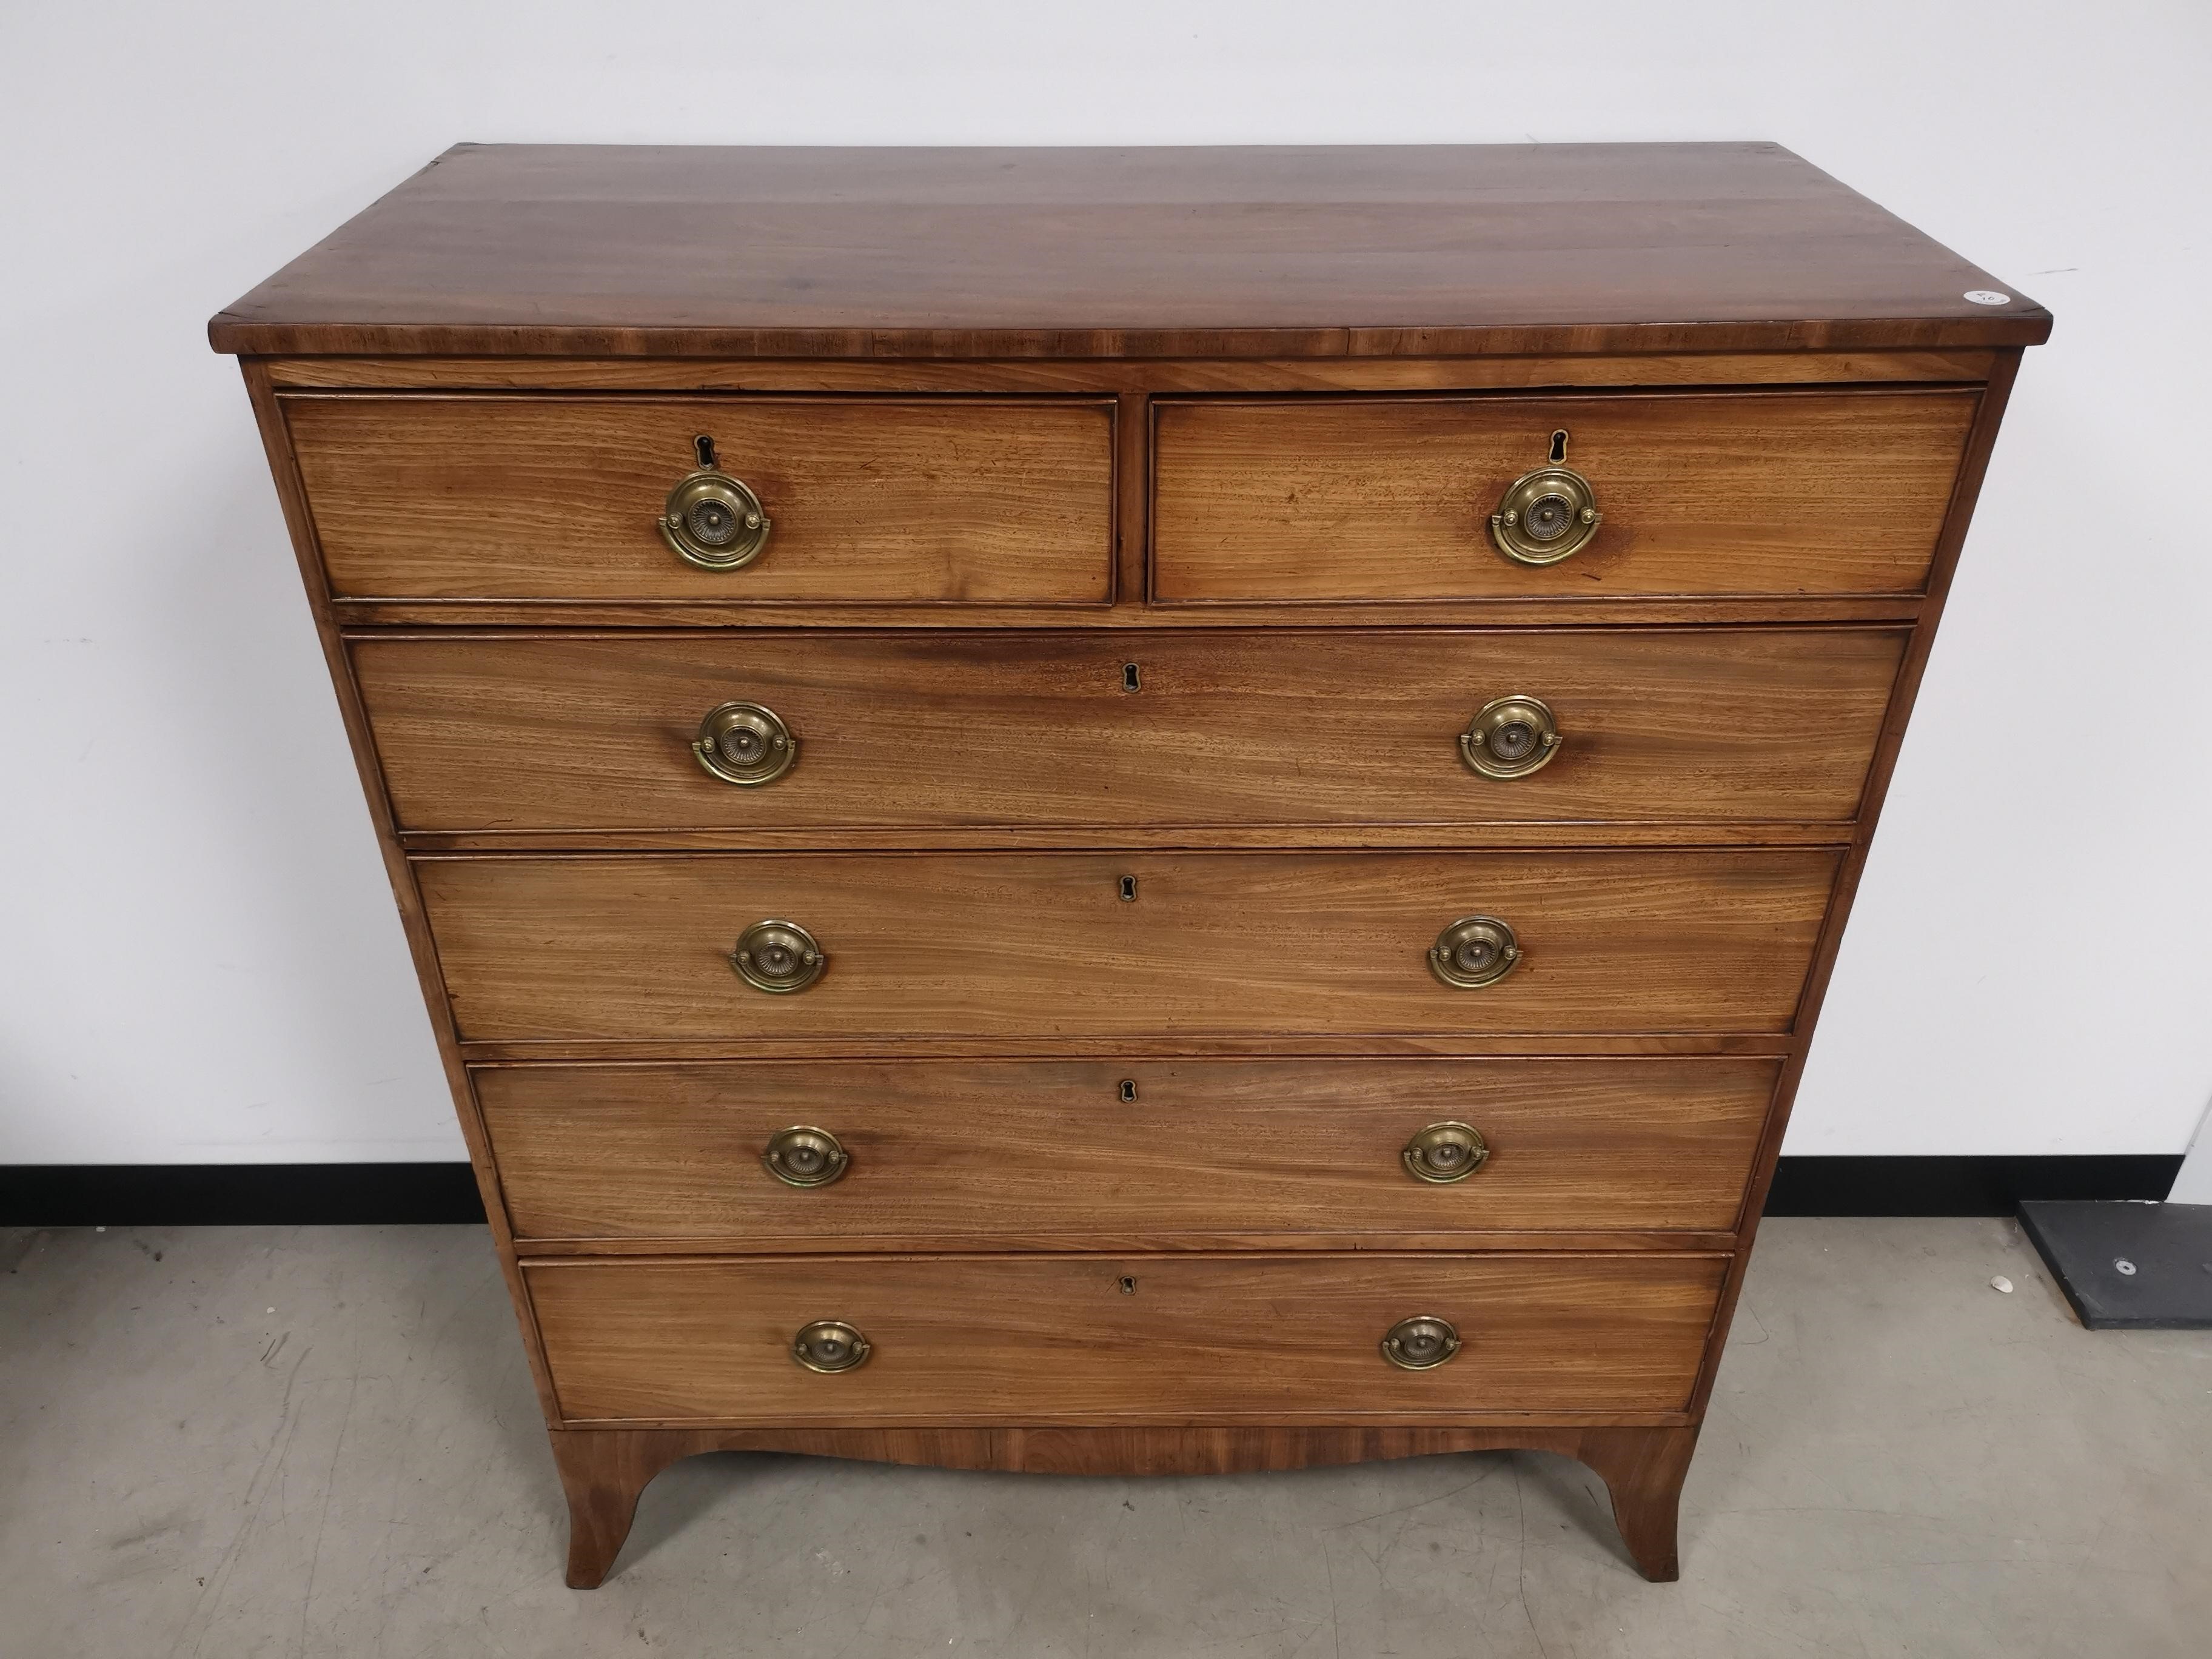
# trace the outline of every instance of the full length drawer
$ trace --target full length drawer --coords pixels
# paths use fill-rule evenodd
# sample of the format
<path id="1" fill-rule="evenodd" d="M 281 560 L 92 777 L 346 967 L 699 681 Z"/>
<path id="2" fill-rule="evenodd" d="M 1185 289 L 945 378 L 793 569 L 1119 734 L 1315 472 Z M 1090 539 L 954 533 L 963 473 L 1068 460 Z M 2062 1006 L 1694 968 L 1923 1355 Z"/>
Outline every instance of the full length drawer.
<path id="1" fill-rule="evenodd" d="M 1620 1060 L 926 1060 L 491 1066 L 473 1078 L 514 1233 L 521 1239 L 657 1239 L 774 1249 L 884 1248 L 919 1237 L 945 1248 L 1177 1233 L 1300 1236 L 1310 1243 L 1356 1234 L 1732 1229 L 1741 1206 L 1779 1062 L 1709 1057 Z M 777 1136 L 803 1125 L 835 1142 L 795 1168 Z M 1435 1140 L 1462 1150 L 1440 1162 L 1422 1135 L 1437 1125 L 1458 1126 Z"/>
<path id="2" fill-rule="evenodd" d="M 1854 815 L 1906 636 L 1896 629 L 1677 629 L 1302 633 L 963 634 L 362 637 L 351 642 L 356 672 L 400 827 L 430 830 L 1045 825 L 1197 827 L 1234 824 L 1776 821 L 1843 823 Z M 693 745 L 714 746 L 708 713 L 732 702 L 766 711 L 787 732 L 796 761 L 763 786 L 710 774 Z M 1468 731 L 1483 709 L 1534 697 L 1559 741 L 1501 765 Z"/>
<path id="3" fill-rule="evenodd" d="M 1398 854 L 635 854 L 424 858 L 416 867 L 455 1018 L 464 1039 L 637 1040 L 1139 1036 L 1784 1032 L 1790 1029 L 1840 855 L 1830 848 L 1719 852 Z M 808 930 L 823 963 L 819 978 L 798 994 L 763 992 L 739 976 L 732 957 L 746 930 L 770 920 Z M 1514 929 L 1522 957 L 1503 979 L 1475 989 L 1447 985 L 1432 971 L 1429 951 L 1449 927 L 1480 915 Z"/>
<path id="4" fill-rule="evenodd" d="M 1114 544 L 1113 404 L 1074 399 L 361 396 L 293 396 L 282 401 L 331 589 L 338 597 L 1094 605 L 1110 599 Z M 768 538 L 750 564 L 716 571 L 684 562 L 659 528 L 673 489 L 696 469 L 701 439 L 711 443 L 717 468 L 750 489 L 765 513 Z"/>
<path id="5" fill-rule="evenodd" d="M 1157 404 L 1152 592 L 1172 603 L 1662 596 L 1907 594 L 1923 587 L 1978 397 L 1972 391 L 1191 400 Z M 1489 523 L 1510 485 L 1552 463 L 1556 447 L 1562 465 L 1586 477 L 1602 516 L 1588 546 L 1555 564 L 1518 563 L 1494 545 Z"/>
<path id="6" fill-rule="evenodd" d="M 562 1415 L 568 1422 L 702 1419 L 737 1423 L 1151 1422 L 1479 1417 L 1494 1413 L 1667 1412 L 1686 1407 L 1726 1265 L 1721 1255 L 1373 1255 L 1294 1258 L 1086 1255 L 532 1262 L 525 1271 Z M 1459 1352 L 1431 1370 L 1403 1370 L 1383 1358 L 1382 1340 L 1401 1320 L 1440 1318 L 1457 1328 Z M 869 1345 L 858 1367 L 824 1375 L 794 1362 L 794 1338 L 817 1321 L 846 1324 Z"/>

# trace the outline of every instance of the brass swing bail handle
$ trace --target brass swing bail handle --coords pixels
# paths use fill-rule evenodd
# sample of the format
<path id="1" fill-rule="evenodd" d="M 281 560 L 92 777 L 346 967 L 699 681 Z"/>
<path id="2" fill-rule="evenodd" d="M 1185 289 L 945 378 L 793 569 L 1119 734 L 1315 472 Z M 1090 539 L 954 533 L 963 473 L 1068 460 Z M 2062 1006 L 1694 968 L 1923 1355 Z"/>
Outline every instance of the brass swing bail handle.
<path id="1" fill-rule="evenodd" d="M 763 1162 L 766 1170 L 777 1180 L 794 1188 L 809 1188 L 831 1185 L 845 1176 L 850 1163 L 850 1156 L 835 1134 L 813 1126 L 787 1127 L 770 1136 L 763 1152 Z"/>
<path id="2" fill-rule="evenodd" d="M 1507 976 L 1521 961 L 1523 952 L 1512 927 L 1499 918 L 1479 915 L 1462 918 L 1443 928 L 1428 953 L 1429 965 L 1438 981 L 1455 988 L 1479 988 L 1493 984 Z"/>
<path id="3" fill-rule="evenodd" d="M 1381 1340 L 1381 1352 L 1391 1364 L 1407 1370 L 1426 1370 L 1449 1362 L 1460 1350 L 1462 1341 L 1455 1327 L 1449 1321 L 1437 1316 L 1427 1316 L 1403 1319 L 1393 1326 Z"/>
<path id="4" fill-rule="evenodd" d="M 1416 1179 L 1431 1184 L 1450 1184 L 1465 1180 L 1480 1170 L 1490 1157 L 1490 1149 L 1480 1131 L 1463 1122 L 1448 1121 L 1430 1124 L 1414 1134 L 1402 1150 L 1401 1158 L 1407 1172 Z"/>
<path id="5" fill-rule="evenodd" d="M 856 1369 L 866 1363 L 872 1352 L 871 1343 L 856 1328 L 840 1321 L 818 1321 L 802 1328 L 793 1337 L 790 1351 L 793 1362 L 808 1370 L 825 1375 Z"/>
<path id="6" fill-rule="evenodd" d="M 746 483 L 706 464 L 678 483 L 671 492 L 656 525 L 664 541 L 678 556 L 696 567 L 714 571 L 734 571 L 753 562 L 764 550 L 772 524 L 760 497 Z M 702 456 L 711 454 L 711 447 L 702 442 Z"/>
<path id="7" fill-rule="evenodd" d="M 1603 519 L 1592 483 L 1582 473 L 1564 465 L 1567 434 L 1563 430 L 1553 434 L 1551 463 L 1522 475 L 1507 488 L 1488 522 L 1493 542 L 1507 557 L 1527 566 L 1544 566 L 1557 563 L 1581 550 L 1594 538 Z"/>
<path id="8" fill-rule="evenodd" d="M 1565 741 L 1552 708 L 1540 699 L 1518 694 L 1496 699 L 1481 707 L 1459 739 L 1465 764 L 1479 775 L 1501 781 L 1528 776 L 1549 763 Z"/>
<path id="9" fill-rule="evenodd" d="M 691 746 L 696 759 L 710 775 L 735 786 L 754 787 L 771 783 L 788 771 L 798 759 L 798 739 L 783 720 L 771 708 L 757 703 L 731 702 L 718 705 L 704 715 Z"/>
<path id="10" fill-rule="evenodd" d="M 788 921 L 765 920 L 749 927 L 738 940 L 730 958 L 732 967 L 749 985 L 769 994 L 787 994 L 803 991 L 820 979 L 827 966 L 827 956 L 815 938 L 804 927 Z"/>

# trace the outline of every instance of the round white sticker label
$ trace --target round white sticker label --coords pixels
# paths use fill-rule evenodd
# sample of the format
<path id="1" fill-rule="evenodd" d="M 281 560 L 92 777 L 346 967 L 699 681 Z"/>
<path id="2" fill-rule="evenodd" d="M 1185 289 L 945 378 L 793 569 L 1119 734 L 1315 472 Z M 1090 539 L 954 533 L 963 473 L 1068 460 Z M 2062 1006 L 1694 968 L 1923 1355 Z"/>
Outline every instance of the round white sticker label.
<path id="1" fill-rule="evenodd" d="M 1995 307 L 2011 303 L 2011 296 L 2001 292 L 1990 290 L 1968 290 L 1962 296 L 1968 301 L 1978 305 Z"/>

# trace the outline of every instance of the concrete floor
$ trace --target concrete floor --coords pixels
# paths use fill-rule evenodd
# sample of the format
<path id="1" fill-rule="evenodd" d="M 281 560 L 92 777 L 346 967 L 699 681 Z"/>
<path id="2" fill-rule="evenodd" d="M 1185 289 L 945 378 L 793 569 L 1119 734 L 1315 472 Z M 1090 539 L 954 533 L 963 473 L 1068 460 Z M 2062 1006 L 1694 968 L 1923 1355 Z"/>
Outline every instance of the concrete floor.
<path id="1" fill-rule="evenodd" d="M 166 1230 L 0 1233 L 0 1652 L 9 1659 L 255 1659 L 255 1656 L 730 1655 L 1276 1659 L 1288 1655 L 1789 1659 L 1792 1656 L 2204 1656 L 2212 1642 L 2212 1333 L 2086 1334 L 2008 1222 L 1778 1220 L 1767 1227 L 1685 1501 L 1682 1583 L 1647 1586 L 1625 1564 L 1595 1480 L 1565 1460 L 1492 1454 L 1281 1475 L 1143 1482 L 971 1474 L 735 1455 L 679 1464 L 649 1488 L 615 1577 L 595 1593 L 562 1586 L 563 1510 L 506 1301 L 484 1234 L 468 1228 Z"/>

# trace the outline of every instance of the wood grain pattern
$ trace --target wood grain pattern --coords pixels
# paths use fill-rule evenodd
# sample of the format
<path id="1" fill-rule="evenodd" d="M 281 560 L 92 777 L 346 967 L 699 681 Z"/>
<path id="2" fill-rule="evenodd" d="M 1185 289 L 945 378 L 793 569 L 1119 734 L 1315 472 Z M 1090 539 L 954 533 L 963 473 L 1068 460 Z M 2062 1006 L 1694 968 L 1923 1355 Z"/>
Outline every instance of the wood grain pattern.
<path id="1" fill-rule="evenodd" d="M 849 1426 L 1006 1422 L 1295 1421 L 1302 1418 L 1480 1421 L 1491 1413 L 1674 1411 L 1685 1403 L 1711 1318 L 1725 1258 L 1712 1255 L 1470 1256 L 1376 1254 L 1352 1257 L 994 1256 L 526 1261 L 525 1267 L 566 1422 Z M 1405 1372 L 1382 1359 L 1377 1345 L 1393 1322 L 1418 1314 L 1451 1320 L 1465 1344 L 1455 1359 L 1429 1371 Z M 854 1325 L 874 1349 L 860 1368 L 825 1377 L 795 1364 L 787 1350 L 796 1331 L 823 1318 Z"/>
<path id="2" fill-rule="evenodd" d="M 1418 610 L 1388 611 L 1370 601 L 1286 605 L 1264 601 L 1179 605 L 1144 603 L 1140 586 L 1122 588 L 1115 605 L 1072 612 L 1067 606 L 919 604 L 757 603 L 732 599 L 597 601 L 530 599 L 349 599 L 332 602 L 333 615 L 348 629 L 473 628 L 766 631 L 795 629 L 958 630 L 993 628 L 1065 629 L 1073 619 L 1097 632 L 1192 630 L 1226 628 L 1420 627 L 1771 626 L 1913 623 L 1923 605 L 1918 595 L 1728 596 L 1692 599 L 1560 594 L 1535 598 L 1420 601 Z"/>
<path id="3" fill-rule="evenodd" d="M 996 1253 L 1206 1254 L 1225 1252 L 1298 1255 L 1380 1249 L 1407 1252 L 1631 1253 L 1730 1252 L 1737 1247 L 1735 1228 L 1649 1230 L 1608 1227 L 1368 1231 L 1356 1235 L 1308 1230 L 1173 1231 L 1076 1231 L 1063 1227 L 1039 1232 L 995 1232 L 983 1241 L 971 1230 L 840 1239 L 830 1249 L 857 1253 L 915 1254 L 963 1253 L 982 1247 Z M 636 1237 L 544 1238 L 529 1241 L 529 1253 L 540 1259 L 636 1259 L 678 1254 L 766 1258 L 819 1255 L 825 1245 L 799 1234 L 754 1234 L 739 1240 L 712 1237 Z"/>
<path id="4" fill-rule="evenodd" d="M 444 830 L 672 828 L 793 830 L 876 826 L 1054 825 L 1090 830 L 1197 825 L 1789 821 L 1844 823 L 1852 817 L 1905 641 L 1900 631 L 1637 630 L 1620 632 L 1039 635 L 505 637 L 465 635 L 358 639 L 352 657 L 402 828 Z M 799 740 L 799 764 L 769 787 L 737 787 L 708 775 L 690 750 L 703 713 L 731 699 L 772 707 Z M 1457 739 L 1480 706 L 1506 694 L 1541 696 L 1567 736 L 1557 759 L 1527 778 L 1486 780 L 1465 765 Z"/>
<path id="5" fill-rule="evenodd" d="M 1866 392 L 1157 402 L 1152 593 L 1160 602 L 1413 600 L 1540 596 L 1916 593 L 1925 580 L 1975 408 L 1972 392 Z M 1510 561 L 1490 542 L 1487 518 L 1514 479 L 1547 463 L 1553 431 L 1569 432 L 1565 462 L 1590 479 L 1605 517 L 1592 544 L 1559 565 L 1533 568 Z"/>
<path id="6" fill-rule="evenodd" d="M 1584 1431 L 1574 1452 L 1607 1482 L 1617 1527 L 1641 1574 L 1652 1582 L 1672 1582 L 1679 1577 L 1677 1530 L 1680 1498 L 1701 1426 L 1696 1422 L 1674 1427 L 1653 1429 L 1607 1429 Z M 1717 1331 L 1713 1342 L 1723 1340 Z"/>
<path id="7" fill-rule="evenodd" d="M 400 832 L 404 845 L 415 853 L 588 851 L 988 851 L 1127 849 L 1279 850 L 1287 842 L 1306 848 L 1437 850 L 1546 848 L 1569 842 L 1579 848 L 1842 846 L 1850 840 L 1850 823 L 1753 820 L 1703 823 L 1571 821 L 1306 824 L 1254 823 L 1170 827 L 1062 824 L 839 828 L 759 826 L 668 830 L 622 829 L 413 830 Z"/>
<path id="8" fill-rule="evenodd" d="M 1986 349 L 1948 351 L 1693 353 L 1525 357 L 1316 357 L 1282 360 L 1033 360 L 1001 362 L 924 360 L 498 357 L 288 357 L 264 360 L 274 385 L 297 390 L 501 390 L 928 393 L 1022 392 L 1111 393 L 1433 391 L 1537 387 L 1936 382 L 1978 383 L 1988 379 L 1995 355 Z"/>
<path id="9" fill-rule="evenodd" d="M 2031 343 L 2048 335 L 2050 316 L 2027 299 L 1989 309 L 1961 295 L 2005 286 L 1776 144 L 1712 143 L 1164 149 L 838 149 L 459 145 L 210 322 L 216 349 L 244 353 L 927 357 L 1306 356 L 1827 349 L 1939 349 Z"/>
<path id="10" fill-rule="evenodd" d="M 1580 1458 L 1607 1480 L 1629 1557 L 1649 1579 L 1676 1578 L 1675 1512 L 1696 1430 L 1678 1425 L 1583 1427 L 1522 1424 L 1504 1427 L 1186 1427 L 925 1429 L 555 1429 L 550 1434 L 569 1504 L 571 1530 L 567 1581 L 572 1588 L 594 1588 L 608 1575 L 625 1540 L 641 1491 L 655 1474 L 681 1458 L 718 1451 L 761 1451 L 1014 1473 L 1158 1477 L 1284 1470 L 1417 1456 L 1526 1449 Z"/>
<path id="11" fill-rule="evenodd" d="M 827 854 L 508 857 L 418 860 L 416 868 L 458 1024 L 470 1039 L 820 1038 L 856 1042 L 952 1036 L 1046 1039 L 1127 1036 L 1781 1031 L 1789 1029 L 1837 862 L 1831 851 L 1719 853 Z M 1517 929 L 1526 959 L 1507 979 L 1478 991 L 1446 988 L 1430 974 L 1425 955 L 1443 927 L 1473 912 L 1502 916 Z M 738 980 L 727 959 L 738 933 L 765 918 L 809 927 L 830 959 L 822 980 L 800 994 L 764 995 Z M 1134 902 L 1119 896 L 1125 876 L 1138 882 Z"/>
<path id="12" fill-rule="evenodd" d="M 659 1040 L 642 1048 L 635 1040 L 585 1039 L 467 1040 L 461 1046 L 468 1062 L 477 1065 L 568 1061 L 602 1063 L 647 1059 L 656 1061 L 784 1060 L 848 1057 L 913 1059 L 984 1060 L 1046 1054 L 1069 1059 L 1117 1059 L 1138 1051 L 1157 1059 L 1276 1059 L 1364 1056 L 1414 1059 L 1552 1056 L 1594 1057 L 1769 1058 L 1792 1053 L 1796 1044 L 1790 1031 L 1733 1033 L 1549 1034 L 1455 1032 L 1434 1035 L 1355 1033 L 1344 1036 L 1279 1034 L 1256 1036 L 1146 1036 L 1139 1048 L 1125 1036 L 1058 1036 L 1041 1041 L 987 1037 L 902 1038 L 891 1043 L 731 1036 Z"/>
<path id="13" fill-rule="evenodd" d="M 352 597 L 599 599 L 1077 605 L 1107 604 L 1114 592 L 1114 406 L 1109 401 L 692 398 L 354 397 L 288 394 L 283 401 L 333 592 Z M 655 528 L 671 489 L 695 468 L 694 438 L 713 437 L 722 470 L 753 488 L 772 520 L 767 550 L 744 569 L 715 573 L 690 567 L 669 550 Z"/>
<path id="14" fill-rule="evenodd" d="M 1294 1233 L 1315 1242 L 1346 1236 L 1553 1230 L 1727 1230 L 1734 1224 L 1778 1066 L 1760 1060 L 1114 1061 L 861 1062 L 479 1068 L 474 1080 L 517 1237 L 531 1239 L 656 1238 L 744 1249 L 896 1248 L 916 1236 L 1002 1249 L 1010 1237 Z M 769 1135 L 795 1123 L 829 1129 L 853 1160 L 836 1184 L 803 1191 L 780 1183 L 759 1161 Z M 1476 1175 L 1449 1186 L 1419 1182 L 1403 1170 L 1401 1148 L 1426 1123 L 1468 1122 L 1484 1133 L 1491 1156 Z"/>

